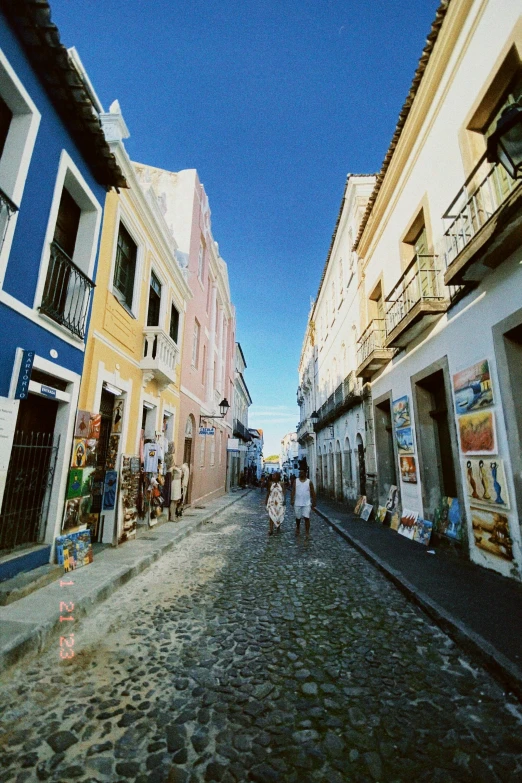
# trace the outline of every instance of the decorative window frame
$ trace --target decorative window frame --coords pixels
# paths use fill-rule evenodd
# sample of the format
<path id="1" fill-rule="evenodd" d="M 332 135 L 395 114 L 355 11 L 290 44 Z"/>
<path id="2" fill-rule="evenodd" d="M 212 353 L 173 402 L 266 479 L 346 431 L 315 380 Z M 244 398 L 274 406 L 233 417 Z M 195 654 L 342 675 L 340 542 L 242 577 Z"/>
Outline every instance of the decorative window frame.
<path id="1" fill-rule="evenodd" d="M 120 197 L 114 220 L 113 244 L 111 254 L 111 262 L 109 276 L 108 289 L 128 315 L 135 319 L 139 318 L 141 300 L 143 287 L 141 283 L 144 272 L 145 260 L 146 239 L 131 212 L 124 208 Z M 122 223 L 136 245 L 137 249 L 132 304 L 130 308 L 123 299 L 121 294 L 114 284 L 114 280 L 120 223 Z M 151 280 L 147 279 L 146 291 Z"/>
<path id="2" fill-rule="evenodd" d="M 81 209 L 79 228 L 72 261 L 89 279 L 93 281 L 103 209 L 78 168 L 64 148 L 61 153 L 41 257 L 39 273 L 33 305 L 33 310 L 38 310 L 42 301 L 49 264 L 51 250 L 62 192 L 65 186 Z M 83 345 L 84 341 L 72 334 L 69 330 L 42 314 L 38 313 L 38 318 L 44 328 L 52 327 L 67 335 L 76 342 Z"/>
<path id="3" fill-rule="evenodd" d="M 41 118 L 41 114 L 4 53 L 0 48 L 0 94 L 11 110 L 13 115 L 0 165 L 0 187 L 17 207 L 20 206 Z M 16 211 L 9 220 L 0 253 L 0 288 L 2 288 L 15 230 L 18 215 Z"/>

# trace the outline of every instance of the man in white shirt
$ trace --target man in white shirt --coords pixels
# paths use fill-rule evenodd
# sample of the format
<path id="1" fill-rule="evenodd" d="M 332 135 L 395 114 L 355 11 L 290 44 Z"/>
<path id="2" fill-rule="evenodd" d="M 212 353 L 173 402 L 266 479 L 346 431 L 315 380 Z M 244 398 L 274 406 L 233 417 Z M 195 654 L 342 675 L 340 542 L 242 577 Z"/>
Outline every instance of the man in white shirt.
<path id="1" fill-rule="evenodd" d="M 316 495 L 314 485 L 306 476 L 306 471 L 300 469 L 299 477 L 293 484 L 291 496 L 291 503 L 294 507 L 296 522 L 296 535 L 300 534 L 300 523 L 302 518 L 304 518 L 305 524 L 305 534 L 308 538 L 310 529 L 310 518 L 311 510 L 316 508 Z"/>

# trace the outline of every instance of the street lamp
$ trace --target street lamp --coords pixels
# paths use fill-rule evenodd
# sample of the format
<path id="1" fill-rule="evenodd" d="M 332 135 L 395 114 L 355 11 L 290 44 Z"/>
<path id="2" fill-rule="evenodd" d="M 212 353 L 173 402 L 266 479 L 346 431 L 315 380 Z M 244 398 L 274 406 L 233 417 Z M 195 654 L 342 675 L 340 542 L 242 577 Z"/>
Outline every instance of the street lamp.
<path id="1" fill-rule="evenodd" d="M 211 415 L 213 416 L 200 415 L 200 428 L 202 420 L 207 420 L 224 419 L 230 407 L 230 406 L 226 398 L 224 398 L 219 404 L 220 415 Z"/>
<path id="2" fill-rule="evenodd" d="M 522 178 L 522 105 L 516 102 L 505 107 L 497 123 L 495 130 L 487 140 L 487 161 L 501 163 L 512 179 Z"/>

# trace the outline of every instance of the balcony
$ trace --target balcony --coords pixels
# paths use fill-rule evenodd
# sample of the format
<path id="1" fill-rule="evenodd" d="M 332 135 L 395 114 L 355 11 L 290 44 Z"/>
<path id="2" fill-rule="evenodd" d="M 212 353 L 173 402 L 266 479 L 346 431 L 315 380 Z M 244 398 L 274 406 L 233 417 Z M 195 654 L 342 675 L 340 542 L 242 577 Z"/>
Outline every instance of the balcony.
<path id="1" fill-rule="evenodd" d="M 369 324 L 361 336 L 358 341 L 357 360 L 358 365 L 356 372 L 356 376 L 366 379 L 371 378 L 375 373 L 389 362 L 395 353 L 394 349 L 385 347 L 385 319 L 374 319 Z"/>
<path id="2" fill-rule="evenodd" d="M 0 187 L 0 251 L 1 251 L 10 219 L 18 210 L 18 208 Z"/>
<path id="3" fill-rule="evenodd" d="M 299 422 L 297 426 L 297 436 L 298 442 L 302 445 L 309 439 L 314 435 L 314 426 L 311 421 L 309 417 Z"/>
<path id="4" fill-rule="evenodd" d="M 416 255 L 411 262 L 386 300 L 388 304 L 385 319 L 386 335 L 385 346 L 402 348 L 406 346 L 437 319 L 448 309 L 451 299 L 451 292 L 444 284 L 442 273 L 437 257 L 433 255 Z"/>
<path id="5" fill-rule="evenodd" d="M 40 312 L 67 329 L 83 341 L 85 334 L 85 330 L 91 291 L 94 287 L 94 283 L 80 270 L 56 242 L 52 242 L 49 263 L 41 304 L 39 308 Z"/>
<path id="6" fill-rule="evenodd" d="M 252 437 L 248 430 L 238 419 L 234 419 L 233 424 L 233 436 L 241 439 L 246 442 L 252 441 Z"/>
<path id="7" fill-rule="evenodd" d="M 362 386 L 359 380 L 356 376 L 355 372 L 351 372 L 322 405 L 317 412 L 318 416 L 318 420 L 314 427 L 314 431 L 318 432 L 334 421 L 341 415 L 362 402 Z"/>
<path id="8" fill-rule="evenodd" d="M 179 352 L 177 345 L 164 330 L 159 327 L 146 327 L 144 330 L 143 357 L 140 363 L 140 367 L 144 373 L 144 383 L 154 378 L 162 389 L 176 381 L 176 365 L 178 360 Z"/>
<path id="9" fill-rule="evenodd" d="M 492 269 L 497 267 L 521 243 L 519 238 L 522 227 L 522 180 L 513 180 L 501 165 L 489 163 L 484 156 L 477 164 L 443 217 L 447 227 L 444 234 L 444 255 L 446 269 L 444 279 L 446 285 L 462 284 L 479 281 Z"/>

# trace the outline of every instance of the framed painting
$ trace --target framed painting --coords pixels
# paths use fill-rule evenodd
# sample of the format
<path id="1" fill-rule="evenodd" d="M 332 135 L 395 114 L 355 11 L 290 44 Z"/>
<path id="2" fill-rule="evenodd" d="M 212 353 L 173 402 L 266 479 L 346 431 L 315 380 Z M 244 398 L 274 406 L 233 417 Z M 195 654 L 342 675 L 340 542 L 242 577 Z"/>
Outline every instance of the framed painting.
<path id="1" fill-rule="evenodd" d="M 74 435 L 75 438 L 87 438 L 89 434 L 90 420 L 90 412 L 79 410 L 77 412 L 76 419 Z"/>
<path id="2" fill-rule="evenodd" d="M 398 533 L 411 540 L 413 539 L 415 525 L 418 518 L 418 512 L 412 511 L 405 508 L 402 512 L 398 529 Z"/>
<path id="3" fill-rule="evenodd" d="M 395 431 L 399 455 L 404 454 L 414 454 L 413 431 L 411 427 L 404 427 L 406 428 L 399 429 Z"/>
<path id="4" fill-rule="evenodd" d="M 433 528 L 433 524 L 431 521 L 419 518 L 418 518 L 414 526 L 413 540 L 426 546 L 428 546 Z"/>
<path id="5" fill-rule="evenodd" d="M 417 484 L 417 478 L 416 461 L 414 456 L 406 455 L 401 455 L 399 459 L 400 463 L 401 478 L 403 482 L 408 483 Z"/>
<path id="6" fill-rule="evenodd" d="M 73 447 L 71 461 L 71 468 L 81 468 L 85 467 L 86 463 L 86 441 L 83 439 L 75 438 L 73 442 Z"/>
<path id="7" fill-rule="evenodd" d="M 508 518 L 505 514 L 472 506 L 470 509 L 471 514 L 474 542 L 475 546 L 486 553 L 510 562 L 513 560 L 513 547 L 509 529 L 509 522 Z"/>
<path id="8" fill-rule="evenodd" d="M 478 411 L 473 413 L 461 415 L 458 419 L 459 432 L 461 449 L 463 454 L 490 455 L 495 454 L 497 450 L 494 411 Z"/>
<path id="9" fill-rule="evenodd" d="M 396 510 L 398 505 L 399 498 L 398 489 L 396 485 L 390 485 L 388 496 L 386 502 L 386 509 L 392 512 Z"/>
<path id="10" fill-rule="evenodd" d="M 474 505 L 483 505 L 501 510 L 510 508 L 510 501 L 507 488 L 503 460 L 498 458 L 476 457 L 469 457 L 463 461 L 463 468 L 466 481 L 465 486 L 469 502 Z"/>
<path id="11" fill-rule="evenodd" d="M 398 429 L 411 426 L 411 421 L 409 403 L 408 395 L 406 395 L 392 402 L 392 412 L 395 428 Z"/>
<path id="12" fill-rule="evenodd" d="M 363 507 L 366 503 L 366 496 L 359 496 L 359 497 L 354 508 L 354 514 L 358 516 L 359 516 Z"/>
<path id="13" fill-rule="evenodd" d="M 485 359 L 453 375 L 453 386 L 455 398 L 455 408 L 458 415 L 493 405 L 494 400 L 488 359 Z"/>
<path id="14" fill-rule="evenodd" d="M 67 489 L 66 499 L 80 498 L 82 494 L 83 472 L 82 468 L 74 468 L 69 471 L 69 475 Z"/>
<path id="15" fill-rule="evenodd" d="M 384 523 L 386 519 L 387 511 L 387 510 L 386 506 L 381 506 L 379 505 L 377 510 L 376 517 L 376 518 L 379 522 Z"/>
<path id="16" fill-rule="evenodd" d="M 364 520 L 367 521 L 369 518 L 373 510 L 373 505 L 365 503 L 360 513 L 360 517 Z"/>

